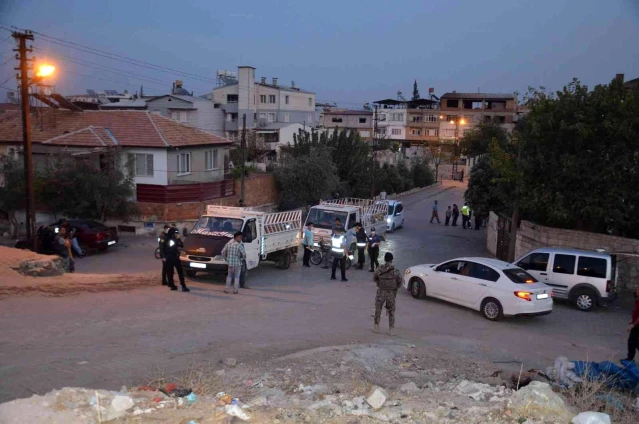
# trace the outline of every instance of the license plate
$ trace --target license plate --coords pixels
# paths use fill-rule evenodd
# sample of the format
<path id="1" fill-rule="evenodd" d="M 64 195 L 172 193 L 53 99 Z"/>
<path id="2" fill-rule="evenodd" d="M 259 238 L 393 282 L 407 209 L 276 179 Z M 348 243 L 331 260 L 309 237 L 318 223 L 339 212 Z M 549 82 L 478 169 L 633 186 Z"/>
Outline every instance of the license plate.
<path id="1" fill-rule="evenodd" d="M 116 241 L 110 241 L 106 244 L 110 246 L 111 245 L 117 244 L 116 243 Z"/>
<path id="2" fill-rule="evenodd" d="M 199 268 L 204 269 L 206 268 L 206 264 L 191 262 L 190 265 L 191 268 Z"/>
<path id="3" fill-rule="evenodd" d="M 538 300 L 545 299 L 546 299 L 550 296 L 549 295 L 545 293 L 543 294 L 537 294 L 537 296 L 536 296 Z"/>

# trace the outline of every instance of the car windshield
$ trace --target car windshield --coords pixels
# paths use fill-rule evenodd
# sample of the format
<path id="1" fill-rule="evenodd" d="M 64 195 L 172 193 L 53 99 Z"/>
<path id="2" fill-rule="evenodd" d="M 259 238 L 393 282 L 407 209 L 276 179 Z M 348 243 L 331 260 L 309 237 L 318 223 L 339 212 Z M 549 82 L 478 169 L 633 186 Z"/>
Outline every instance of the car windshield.
<path id="1" fill-rule="evenodd" d="M 395 206 L 396 205 L 389 205 L 388 211 L 388 215 L 392 215 L 394 214 Z"/>
<path id="2" fill-rule="evenodd" d="M 506 269 L 502 272 L 513 282 L 519 284 L 533 284 L 538 282 L 534 277 L 525 271 L 521 269 L 514 268 L 512 269 Z"/>
<path id="3" fill-rule="evenodd" d="M 234 233 L 242 230 L 243 223 L 243 219 L 238 219 L 219 217 L 214 217 L 202 216 L 191 231 L 191 234 L 224 233 L 228 233 L 232 236 Z"/>
<path id="4" fill-rule="evenodd" d="M 325 229 L 330 229 L 334 226 L 335 218 L 339 218 L 343 227 L 346 223 L 347 215 L 345 212 L 341 212 L 337 211 L 327 210 L 317 207 L 313 207 L 310 211 L 306 222 L 312 222 L 315 227 Z"/>

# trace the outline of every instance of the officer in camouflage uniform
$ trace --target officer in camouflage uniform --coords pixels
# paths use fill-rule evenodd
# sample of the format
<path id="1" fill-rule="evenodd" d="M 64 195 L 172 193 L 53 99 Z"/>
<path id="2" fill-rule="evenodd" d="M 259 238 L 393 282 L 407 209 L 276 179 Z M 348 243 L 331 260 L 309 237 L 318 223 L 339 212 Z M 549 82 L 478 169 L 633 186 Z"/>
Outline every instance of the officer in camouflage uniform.
<path id="1" fill-rule="evenodd" d="M 384 256 L 385 263 L 375 270 L 374 279 L 378 288 L 375 303 L 374 325 L 373 332 L 378 333 L 381 314 L 382 309 L 385 303 L 389 316 L 389 335 L 395 335 L 394 327 L 395 323 L 395 303 L 397 292 L 402 283 L 402 279 L 400 271 L 395 268 L 392 264 L 393 256 L 389 251 Z"/>

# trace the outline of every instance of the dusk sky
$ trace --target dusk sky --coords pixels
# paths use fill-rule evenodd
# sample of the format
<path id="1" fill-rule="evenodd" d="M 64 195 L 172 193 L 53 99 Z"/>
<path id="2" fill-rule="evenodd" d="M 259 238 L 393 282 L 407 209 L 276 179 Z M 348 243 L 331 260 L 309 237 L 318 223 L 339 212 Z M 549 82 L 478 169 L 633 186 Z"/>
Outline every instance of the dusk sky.
<path id="1" fill-rule="evenodd" d="M 423 98 L 433 86 L 438 96 L 448 91 L 469 92 L 525 92 L 529 85 L 558 89 L 575 77 L 589 85 L 609 82 L 616 73 L 626 73 L 626 79 L 639 78 L 639 58 L 636 47 L 639 37 L 639 0 L 426 0 L 256 1 L 183 0 L 179 1 L 150 0 L 106 1 L 69 0 L 0 0 L 0 25 L 31 29 L 51 37 L 213 79 L 217 69 L 235 70 L 239 64 L 257 67 L 256 77 L 278 77 L 282 85 L 294 80 L 299 87 L 316 92 L 318 101 L 334 101 L 351 108 L 358 108 L 366 101 L 395 97 L 398 89 L 407 97 L 411 96 L 413 80 L 417 79 Z M 211 90 L 215 83 L 147 69 L 57 45 L 36 34 L 36 56 L 49 58 L 57 67 L 56 90 L 63 94 L 79 94 L 91 89 L 98 91 L 109 89 L 136 91 L 143 83 L 145 94 L 165 94 L 174 79 L 182 79 L 186 88 L 200 95 Z M 5 101 L 6 88 L 15 88 L 10 32 L 0 31 L 0 103 Z M 72 63 L 61 55 L 150 77 L 153 82 Z"/>

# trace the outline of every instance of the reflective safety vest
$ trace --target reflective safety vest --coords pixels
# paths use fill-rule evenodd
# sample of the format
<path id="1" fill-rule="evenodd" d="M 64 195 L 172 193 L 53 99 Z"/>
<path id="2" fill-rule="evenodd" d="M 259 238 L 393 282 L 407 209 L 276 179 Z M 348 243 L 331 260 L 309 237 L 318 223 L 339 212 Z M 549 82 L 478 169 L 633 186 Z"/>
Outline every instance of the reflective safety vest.
<path id="1" fill-rule="evenodd" d="M 344 240 L 344 236 L 333 235 L 331 242 L 332 246 L 332 252 L 334 256 L 343 256 L 344 252 L 344 245 L 343 247 Z"/>
<path id="2" fill-rule="evenodd" d="M 470 208 L 466 205 L 461 208 L 461 212 L 463 216 L 469 216 L 470 210 Z"/>

